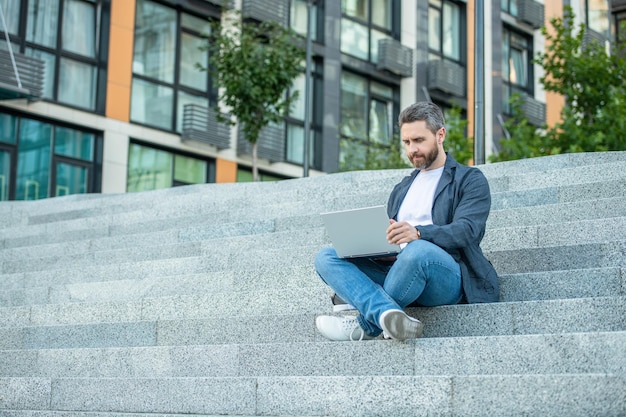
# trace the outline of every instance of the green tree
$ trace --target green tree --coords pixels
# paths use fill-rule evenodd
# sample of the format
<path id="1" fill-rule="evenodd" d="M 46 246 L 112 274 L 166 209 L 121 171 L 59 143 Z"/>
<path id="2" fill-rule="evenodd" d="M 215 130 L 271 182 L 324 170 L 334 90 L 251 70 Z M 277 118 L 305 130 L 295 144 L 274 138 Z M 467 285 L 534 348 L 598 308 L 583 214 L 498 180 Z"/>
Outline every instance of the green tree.
<path id="1" fill-rule="evenodd" d="M 301 71 L 305 53 L 300 38 L 293 30 L 272 22 L 257 23 L 244 20 L 239 12 L 224 10 L 224 20 L 213 26 L 208 45 L 209 55 L 209 70 L 218 89 L 218 110 L 220 105 L 226 106 L 230 114 L 234 115 L 247 140 L 252 146 L 253 180 L 258 181 L 257 147 L 260 131 L 269 124 L 281 122 L 297 95 L 297 91 L 287 94 L 287 90 Z M 220 117 L 220 121 L 236 124 L 233 120 Z"/>
<path id="2" fill-rule="evenodd" d="M 524 99 L 518 94 L 514 94 L 510 100 L 512 112 L 512 116 L 503 123 L 508 135 L 500 140 L 501 150 L 496 154 L 492 154 L 489 158 L 490 162 L 495 162 L 544 156 L 559 153 L 560 150 L 551 148 L 551 141 L 549 137 L 543 129 L 539 129 L 535 126 L 529 123 L 521 107 Z"/>
<path id="3" fill-rule="evenodd" d="M 410 167 L 410 164 L 405 154 L 402 144 L 398 135 L 394 135 L 389 146 L 373 145 L 366 146 L 358 144 L 353 141 L 341 140 L 341 150 L 342 158 L 339 169 L 341 171 L 368 170 L 397 169 Z"/>
<path id="4" fill-rule="evenodd" d="M 534 62 L 542 67 L 544 75 L 539 79 L 545 90 L 563 95 L 567 101 L 561 113 L 561 121 L 551 128 L 544 127 L 538 129 L 528 124 L 520 109 L 519 97 L 512 97 L 513 115 L 505 124 L 511 136 L 502 140 L 500 153 L 491 157 L 492 161 L 516 159 L 571 152 L 582 152 L 626 150 L 626 59 L 618 52 L 623 48 L 614 45 L 611 53 L 607 53 L 605 46 L 585 36 L 587 29 L 584 24 L 575 25 L 575 16 L 571 7 L 564 7 L 564 18 L 551 18 L 550 23 L 553 30 L 542 28 L 547 47 L 545 52 L 537 54 Z"/>
<path id="5" fill-rule="evenodd" d="M 474 158 L 474 142 L 473 137 L 467 137 L 466 132 L 468 121 L 462 117 L 462 108 L 455 106 L 445 112 L 447 133 L 444 145 L 448 152 L 452 154 L 457 161 L 464 164 L 468 164 Z"/>
<path id="6" fill-rule="evenodd" d="M 543 67 L 545 74 L 540 80 L 546 90 L 561 94 L 566 97 L 567 103 L 562 112 L 562 121 L 549 131 L 548 137 L 552 140 L 553 148 L 563 152 L 626 150 L 625 130 L 626 126 L 626 60 L 615 51 L 619 48 L 612 48 L 614 53 L 607 53 L 605 45 L 593 40 L 585 41 L 586 28 L 584 24 L 574 25 L 575 16 L 571 8 L 566 6 L 563 18 L 553 18 L 550 22 L 554 30 L 554 35 L 544 27 L 542 31 L 548 46 L 545 53 L 539 53 L 534 61 Z"/>

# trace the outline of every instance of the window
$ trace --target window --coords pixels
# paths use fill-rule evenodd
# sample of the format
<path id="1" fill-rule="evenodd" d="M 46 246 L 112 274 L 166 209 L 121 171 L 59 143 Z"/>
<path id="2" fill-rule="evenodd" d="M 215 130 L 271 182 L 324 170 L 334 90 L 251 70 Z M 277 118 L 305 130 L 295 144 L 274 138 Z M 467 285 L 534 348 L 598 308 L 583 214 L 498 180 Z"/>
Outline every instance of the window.
<path id="1" fill-rule="evenodd" d="M 57 125 L 39 120 L 0 113 L 0 200 L 34 200 L 62 195 L 100 192 L 100 172 L 102 140 L 99 134 L 66 126 Z"/>
<path id="2" fill-rule="evenodd" d="M 585 10 L 586 8 L 586 25 L 592 30 L 602 35 L 608 39 L 610 35 L 609 20 L 609 0 L 586 0 Z"/>
<path id="3" fill-rule="evenodd" d="M 509 101 L 513 94 L 527 94 L 533 97 L 534 91 L 534 85 L 531 59 L 533 55 L 532 48 L 532 38 L 505 27 L 503 33 L 502 73 L 504 86 L 503 91 L 503 107 L 506 114 L 511 112 Z"/>
<path id="4" fill-rule="evenodd" d="M 101 57 L 102 50 L 98 47 L 105 41 L 100 31 L 103 22 L 108 21 L 108 17 L 104 16 L 106 0 L 0 0 L 3 7 L 7 12 L 7 22 L 11 42 L 15 51 L 41 59 L 45 62 L 44 98 L 74 107 L 99 113 L 104 113 L 104 85 L 98 81 L 105 79 L 106 57 Z"/>
<path id="5" fill-rule="evenodd" d="M 286 132 L 287 136 L 286 147 L 286 160 L 291 163 L 298 164 L 304 164 L 305 122 L 306 78 L 303 72 L 294 81 L 292 89 L 298 91 L 298 96 L 291 108 L 286 120 Z M 309 135 L 309 165 L 315 168 L 316 157 L 315 153 L 316 145 L 315 147 L 316 138 L 321 132 L 321 123 L 319 119 L 321 115 L 321 98 L 318 93 L 321 92 L 322 75 L 320 66 L 314 61 L 311 73 L 309 112 L 311 127 L 311 131 Z"/>
<path id="6" fill-rule="evenodd" d="M 200 48 L 207 43 L 205 36 L 211 32 L 208 18 L 197 16 L 174 9 L 149 0 L 137 0 L 133 63 L 133 73 L 131 107 L 131 121 L 170 131 L 182 132 L 183 109 L 185 104 L 196 104 L 207 107 L 216 100 L 208 72 L 197 69 L 195 64 L 200 64 L 206 68 L 208 64 L 208 51 Z"/>
<path id="7" fill-rule="evenodd" d="M 398 9 L 396 0 L 342 0 L 341 41 L 341 52 L 374 63 L 378 63 L 378 41 L 387 38 L 397 38 L 399 35 L 393 31 L 397 25 L 393 25 L 394 11 Z"/>
<path id="8" fill-rule="evenodd" d="M 340 151 L 340 161 L 352 168 L 362 168 L 365 160 L 368 147 L 385 148 L 390 146 L 393 136 L 393 114 L 396 114 L 399 107 L 398 94 L 392 87 L 373 81 L 343 70 L 341 82 L 341 115 L 340 132 L 341 136 Z"/>
<path id="9" fill-rule="evenodd" d="M 518 0 L 501 0 L 501 9 L 506 12 L 516 17 L 518 16 L 518 3 L 517 5 Z"/>
<path id="10" fill-rule="evenodd" d="M 127 192 L 136 192 L 168 188 L 176 186 L 214 182 L 214 161 L 210 159 L 204 159 L 142 144 L 133 142 L 129 147 L 127 188 Z"/>
<path id="11" fill-rule="evenodd" d="M 615 24 L 614 22 L 615 30 L 615 42 L 619 47 L 622 52 L 626 46 L 626 11 L 618 13 L 614 14 Z"/>
<path id="12" fill-rule="evenodd" d="M 465 20 L 464 11 L 459 4 L 450 1 L 430 0 L 429 15 L 429 34 L 428 38 L 430 55 L 430 59 L 446 59 L 461 63 L 465 59 L 461 52 L 465 49 L 461 42 L 462 37 L 461 34 L 466 30 L 463 26 Z"/>
<path id="13" fill-rule="evenodd" d="M 307 8 L 307 0 L 291 0 L 290 15 L 290 24 L 292 29 L 301 36 L 306 37 L 307 33 L 307 21 L 308 17 Z M 321 42 L 321 36 L 323 33 L 323 27 L 319 27 L 320 23 L 318 19 L 319 14 L 317 2 L 316 4 L 312 4 L 311 11 L 312 15 L 311 20 L 311 39 L 314 41 Z"/>

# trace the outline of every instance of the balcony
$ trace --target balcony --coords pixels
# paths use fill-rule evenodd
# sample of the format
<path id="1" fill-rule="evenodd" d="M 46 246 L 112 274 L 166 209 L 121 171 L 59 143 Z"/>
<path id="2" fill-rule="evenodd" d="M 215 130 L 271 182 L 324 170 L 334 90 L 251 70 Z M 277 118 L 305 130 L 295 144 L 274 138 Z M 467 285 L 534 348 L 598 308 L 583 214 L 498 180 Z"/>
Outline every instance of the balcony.
<path id="1" fill-rule="evenodd" d="M 182 138 L 184 141 L 191 140 L 200 142 L 215 146 L 220 150 L 230 148 L 230 143 L 231 125 L 217 121 L 217 113 L 215 109 L 192 104 L 186 104 L 183 110 L 183 127 Z"/>
<path id="2" fill-rule="evenodd" d="M 242 9 L 242 17 L 245 19 L 250 19 L 262 22 L 266 21 L 271 22 L 275 22 L 286 27 L 288 24 L 288 14 L 289 10 L 288 5 L 288 0 L 243 0 Z"/>
<path id="3" fill-rule="evenodd" d="M 518 0 L 518 19 L 529 24 L 536 29 L 541 28 L 544 24 L 544 5 L 537 2 L 533 0 Z"/>
<path id="4" fill-rule="evenodd" d="M 261 131 L 257 143 L 257 156 L 268 160 L 271 162 L 281 162 L 285 160 L 285 135 L 284 128 L 274 125 L 267 125 Z M 252 155 L 252 145 L 245 139 L 242 128 L 239 131 L 237 145 L 237 155 Z"/>
<path id="5" fill-rule="evenodd" d="M 587 27 L 586 26 L 582 42 L 582 50 L 586 49 L 591 43 L 596 42 L 600 47 L 604 48 L 607 40 L 605 36 Z"/>
<path id="6" fill-rule="evenodd" d="M 45 65 L 43 61 L 17 53 L 13 54 L 15 64 L 15 68 L 9 50 L 0 49 L 0 100 L 23 98 L 31 100 L 37 100 L 41 98 L 43 94 Z M 17 76 L 15 69 L 17 67 Z"/>
<path id="7" fill-rule="evenodd" d="M 428 90 L 438 90 L 459 97 L 464 97 L 466 90 L 466 77 L 465 68 L 453 62 L 444 60 L 433 60 L 428 62 Z"/>
<path id="8" fill-rule="evenodd" d="M 216 6 L 228 8 L 226 9 L 232 9 L 234 6 L 234 0 L 204 0 L 205 2 L 210 3 Z"/>
<path id="9" fill-rule="evenodd" d="M 546 116 L 546 104 L 539 101 L 528 95 L 525 95 L 522 100 L 521 108 L 525 116 L 529 123 L 535 126 L 540 127 L 545 124 Z"/>
<path id="10" fill-rule="evenodd" d="M 378 41 L 378 60 L 377 69 L 387 70 L 395 74 L 405 77 L 410 77 L 413 73 L 413 51 L 408 47 L 402 45 L 399 41 L 392 39 L 382 39 Z"/>

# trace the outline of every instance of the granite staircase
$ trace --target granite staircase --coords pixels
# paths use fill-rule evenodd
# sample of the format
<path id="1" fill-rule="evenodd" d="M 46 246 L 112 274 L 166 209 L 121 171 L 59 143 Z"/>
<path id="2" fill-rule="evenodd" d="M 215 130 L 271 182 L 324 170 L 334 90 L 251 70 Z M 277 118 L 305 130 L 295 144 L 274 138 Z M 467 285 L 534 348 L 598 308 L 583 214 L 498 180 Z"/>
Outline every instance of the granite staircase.
<path id="1" fill-rule="evenodd" d="M 424 338 L 408 341 L 327 342 L 315 331 L 314 316 L 331 311 L 328 290 L 311 267 L 316 252 L 329 243 L 318 212 L 385 203 L 392 186 L 410 170 L 352 172 L 269 183 L 207 184 L 140 193 L 112 195 L 77 195 L 38 201 L 0 203 L 0 417 L 109 417 L 194 415 L 202 416 L 626 416 L 626 152 L 563 155 L 479 166 L 490 181 L 493 205 L 482 247 L 500 274 L 501 285 L 500 303 L 410 309 L 410 313 L 425 322 Z"/>

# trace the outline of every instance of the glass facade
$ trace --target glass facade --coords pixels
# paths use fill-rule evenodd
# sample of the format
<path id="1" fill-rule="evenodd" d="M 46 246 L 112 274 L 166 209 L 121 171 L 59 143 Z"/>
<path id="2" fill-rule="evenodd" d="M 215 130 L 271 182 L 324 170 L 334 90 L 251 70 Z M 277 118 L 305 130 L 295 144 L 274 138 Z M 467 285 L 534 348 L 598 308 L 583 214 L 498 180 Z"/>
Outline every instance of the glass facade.
<path id="1" fill-rule="evenodd" d="M 393 31 L 393 11 L 395 2 L 391 0 L 342 0 L 341 39 L 341 52 L 366 61 L 378 63 L 378 41 L 382 39 L 389 39 L 397 37 Z"/>
<path id="2" fill-rule="evenodd" d="M 168 188 L 175 186 L 213 182 L 214 161 L 207 159 L 202 159 L 168 150 L 154 147 L 145 144 L 131 143 L 129 148 L 127 186 L 127 192 L 137 192 Z"/>
<path id="3" fill-rule="evenodd" d="M 461 52 L 464 46 L 461 42 L 464 18 L 462 15 L 463 11 L 460 4 L 449 1 L 438 1 L 430 0 L 428 18 L 429 16 L 428 38 L 429 50 L 431 55 L 431 59 L 447 59 L 461 63 L 462 57 Z"/>
<path id="4" fill-rule="evenodd" d="M 306 80 L 305 73 L 301 73 L 294 81 L 290 92 L 297 91 L 298 95 L 291 108 L 286 119 L 286 134 L 287 136 L 285 153 L 287 162 L 301 165 L 304 161 L 305 131 L 305 111 L 306 89 Z M 319 166 L 315 153 L 317 137 L 320 135 L 321 127 L 319 120 L 319 116 L 321 113 L 321 100 L 319 96 L 322 86 L 322 77 L 320 66 L 314 61 L 311 76 L 309 104 L 311 127 L 309 135 L 309 166 L 314 167 Z"/>
<path id="5" fill-rule="evenodd" d="M 195 65 L 200 64 L 206 68 L 208 64 L 208 50 L 200 48 L 208 42 L 204 36 L 210 33 L 209 18 L 192 15 L 150 0 L 137 0 L 133 63 L 133 77 L 131 99 L 131 121 L 169 131 L 181 132 L 183 109 L 185 104 L 197 104 L 207 107 L 215 98 L 208 72 L 199 70 Z"/>
<path id="6" fill-rule="evenodd" d="M 101 56 L 101 45 L 108 42 L 108 29 L 101 33 L 103 21 L 107 21 L 105 10 L 106 0 L 0 0 L 7 15 L 10 38 L 14 51 L 41 59 L 45 62 L 44 99 L 57 102 L 84 110 L 100 113 L 104 113 L 104 88 L 99 81 L 106 78 L 106 57 Z"/>
<path id="7" fill-rule="evenodd" d="M 393 136 L 393 118 L 399 107 L 397 100 L 398 92 L 392 87 L 366 78 L 344 70 L 341 79 L 341 119 L 340 132 L 341 136 L 340 149 L 340 161 L 346 168 L 357 169 L 364 167 L 368 147 L 390 147 Z"/>
<path id="8" fill-rule="evenodd" d="M 504 86 L 503 91 L 502 103 L 504 111 L 509 114 L 511 112 L 509 101 L 513 94 L 527 94 L 533 97 L 532 55 L 532 38 L 519 32 L 517 32 L 507 27 L 503 27 L 502 74 Z"/>
<path id="9" fill-rule="evenodd" d="M 97 181 L 100 162 L 98 149 L 102 147 L 101 136 L 96 133 L 34 119 L 7 114 L 0 114 L 0 200 L 36 200 L 44 198 L 80 193 L 99 192 L 101 187 Z"/>

